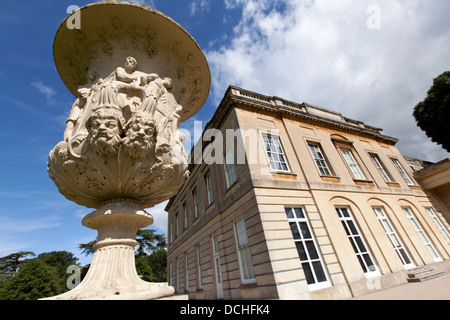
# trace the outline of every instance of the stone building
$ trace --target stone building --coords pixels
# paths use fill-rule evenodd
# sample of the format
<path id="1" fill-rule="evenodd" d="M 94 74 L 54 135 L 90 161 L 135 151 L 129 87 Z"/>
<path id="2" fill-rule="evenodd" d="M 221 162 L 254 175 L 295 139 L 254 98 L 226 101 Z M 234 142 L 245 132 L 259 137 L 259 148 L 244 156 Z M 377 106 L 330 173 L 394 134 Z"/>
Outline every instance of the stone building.
<path id="1" fill-rule="evenodd" d="M 230 86 L 211 120 L 205 127 L 202 140 L 191 151 L 190 177 L 178 194 L 170 200 L 166 208 L 168 212 L 168 280 L 178 294 L 188 294 L 190 299 L 344 299 L 406 282 L 410 270 L 422 266 L 436 266 L 449 269 L 450 241 L 447 223 L 416 182 L 411 168 L 395 146 L 397 139 L 384 135 L 380 129 L 345 117 L 338 113 L 305 103 L 299 104 L 276 97 L 270 97 Z"/>

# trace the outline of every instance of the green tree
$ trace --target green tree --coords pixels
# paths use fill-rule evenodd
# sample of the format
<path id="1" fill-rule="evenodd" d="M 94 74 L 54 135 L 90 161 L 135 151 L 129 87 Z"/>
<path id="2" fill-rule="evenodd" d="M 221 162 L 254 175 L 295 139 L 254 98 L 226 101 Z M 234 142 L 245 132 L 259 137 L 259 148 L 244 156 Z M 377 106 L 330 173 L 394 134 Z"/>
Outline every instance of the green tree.
<path id="1" fill-rule="evenodd" d="M 152 281 L 159 282 L 166 282 L 167 280 L 167 252 L 164 248 L 154 252 L 149 256 L 148 255 L 149 264 L 152 268 L 155 278 L 156 279 Z"/>
<path id="2" fill-rule="evenodd" d="M 50 266 L 54 267 L 59 277 L 61 286 L 61 290 L 64 292 L 68 290 L 66 283 L 68 278 L 71 274 L 67 273 L 68 267 L 72 265 L 76 265 L 82 268 L 82 267 L 77 264 L 78 259 L 71 252 L 63 251 L 53 251 L 39 254 L 36 259 L 40 259 L 46 264 Z"/>
<path id="3" fill-rule="evenodd" d="M 433 80 L 433 84 L 429 90 L 425 99 L 417 104 L 414 108 L 413 115 L 416 120 L 417 124 L 426 134 L 432 141 L 442 145 L 443 148 L 450 152 L 450 71 L 446 71 Z"/>
<path id="4" fill-rule="evenodd" d="M 35 258 L 26 261 L 21 267 L 15 276 L 10 277 L 3 285 L 0 289 L 0 300 L 36 300 L 42 298 L 56 295 L 62 293 L 62 288 L 57 270 L 53 267 L 48 265 L 40 259 Z"/>
<path id="5" fill-rule="evenodd" d="M 138 230 L 136 239 L 137 243 L 136 250 L 136 258 L 135 262 L 137 273 L 141 276 L 143 280 L 151 282 L 162 282 L 166 281 L 167 256 L 166 251 L 167 244 L 165 236 L 160 234 L 156 234 L 154 229 L 145 229 L 143 230 Z M 84 254 L 88 255 L 94 253 L 93 245 L 97 242 L 95 240 L 87 243 L 78 245 Z"/>
<path id="6" fill-rule="evenodd" d="M 135 262 L 136 270 L 138 274 L 141 278 L 142 280 L 150 282 L 154 282 L 156 281 L 156 277 L 154 274 L 152 267 L 149 262 L 149 256 L 138 256 L 135 258 Z"/>
<path id="7" fill-rule="evenodd" d="M 21 251 L 23 252 L 13 253 L 7 256 L 3 257 L 0 258 L 0 281 L 6 281 L 9 277 L 14 276 L 19 269 L 20 265 L 25 261 L 23 259 L 31 255 L 34 256 L 36 255 L 33 252 L 29 251 Z"/>

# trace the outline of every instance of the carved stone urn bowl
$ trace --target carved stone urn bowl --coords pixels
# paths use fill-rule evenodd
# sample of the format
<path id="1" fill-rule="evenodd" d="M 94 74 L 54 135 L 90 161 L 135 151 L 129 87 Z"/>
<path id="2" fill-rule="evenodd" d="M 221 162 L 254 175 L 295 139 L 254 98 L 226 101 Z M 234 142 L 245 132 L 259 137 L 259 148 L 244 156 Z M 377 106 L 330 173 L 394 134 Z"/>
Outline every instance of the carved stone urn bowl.
<path id="1" fill-rule="evenodd" d="M 55 37 L 53 49 L 55 64 L 63 81 L 76 98 L 71 108 L 63 138 L 49 154 L 48 167 L 49 176 L 55 183 L 60 193 L 73 202 L 97 210 L 83 218 L 83 225 L 98 231 L 96 249 L 90 269 L 84 280 L 77 288 L 53 299 L 153 299 L 173 294 L 173 288 L 163 284 L 148 284 L 139 278 L 134 267 L 134 249 L 137 230 L 153 223 L 153 218 L 145 210 L 175 195 L 189 175 L 187 157 L 183 146 L 184 136 L 179 129 L 179 124 L 195 114 L 209 97 L 210 75 L 208 64 L 198 44 L 180 25 L 160 12 L 142 5 L 123 1 L 101 1 L 81 8 L 63 21 Z M 78 14 L 81 28 L 71 28 L 68 20 L 74 18 L 73 14 Z"/>

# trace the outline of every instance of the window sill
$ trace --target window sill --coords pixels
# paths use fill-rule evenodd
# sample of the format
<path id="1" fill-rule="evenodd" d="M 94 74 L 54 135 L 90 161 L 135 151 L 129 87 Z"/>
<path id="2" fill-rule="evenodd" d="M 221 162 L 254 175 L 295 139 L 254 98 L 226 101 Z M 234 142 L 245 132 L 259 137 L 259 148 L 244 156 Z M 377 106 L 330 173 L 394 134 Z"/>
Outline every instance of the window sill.
<path id="1" fill-rule="evenodd" d="M 386 182 L 386 184 L 390 187 L 400 188 L 401 186 L 399 183 L 395 182 Z"/>
<path id="2" fill-rule="evenodd" d="M 282 171 L 270 170 L 270 173 L 273 175 L 284 175 L 293 176 L 297 176 L 297 174 L 291 171 Z"/>
<path id="3" fill-rule="evenodd" d="M 231 185 L 226 188 L 225 192 L 227 192 L 231 189 L 237 184 L 239 180 L 237 178 Z"/>
<path id="4" fill-rule="evenodd" d="M 360 179 L 353 179 L 356 185 L 365 186 L 370 186 L 370 187 L 374 186 L 374 182 L 372 180 Z"/>
<path id="5" fill-rule="evenodd" d="M 256 282 L 257 281 L 255 281 L 251 282 L 241 283 L 240 288 L 242 289 L 246 289 L 257 288 L 258 286 Z"/>
<path id="6" fill-rule="evenodd" d="M 341 178 L 339 176 L 331 175 L 320 175 L 320 179 L 321 178 L 323 182 L 339 183 L 341 182 Z"/>

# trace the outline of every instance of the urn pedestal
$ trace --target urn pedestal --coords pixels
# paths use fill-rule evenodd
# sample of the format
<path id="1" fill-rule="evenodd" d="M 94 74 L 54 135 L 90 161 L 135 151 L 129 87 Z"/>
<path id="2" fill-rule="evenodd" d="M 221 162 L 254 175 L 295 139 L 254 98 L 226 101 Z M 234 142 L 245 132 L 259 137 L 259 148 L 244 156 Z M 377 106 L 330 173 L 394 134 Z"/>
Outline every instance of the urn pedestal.
<path id="1" fill-rule="evenodd" d="M 62 23 L 55 37 L 53 50 L 56 67 L 67 88 L 77 97 L 71 108 L 63 138 L 49 154 L 48 173 L 62 195 L 80 205 L 95 209 L 83 219 L 82 225 L 99 231 L 94 256 L 87 275 L 80 285 L 71 291 L 51 299 L 154 299 L 171 295 L 175 291 L 165 283 L 149 283 L 142 281 L 136 273 L 134 257 L 137 230 L 153 224 L 153 218 L 145 210 L 175 195 L 189 175 L 186 152 L 183 146 L 184 136 L 178 125 L 193 115 L 202 107 L 209 94 L 210 76 L 208 64 L 198 44 L 180 25 L 160 12 L 142 5 L 123 1 L 101 1 L 82 7 L 76 13 L 81 20 L 79 29 L 72 28 L 67 22 L 71 15 Z"/>

